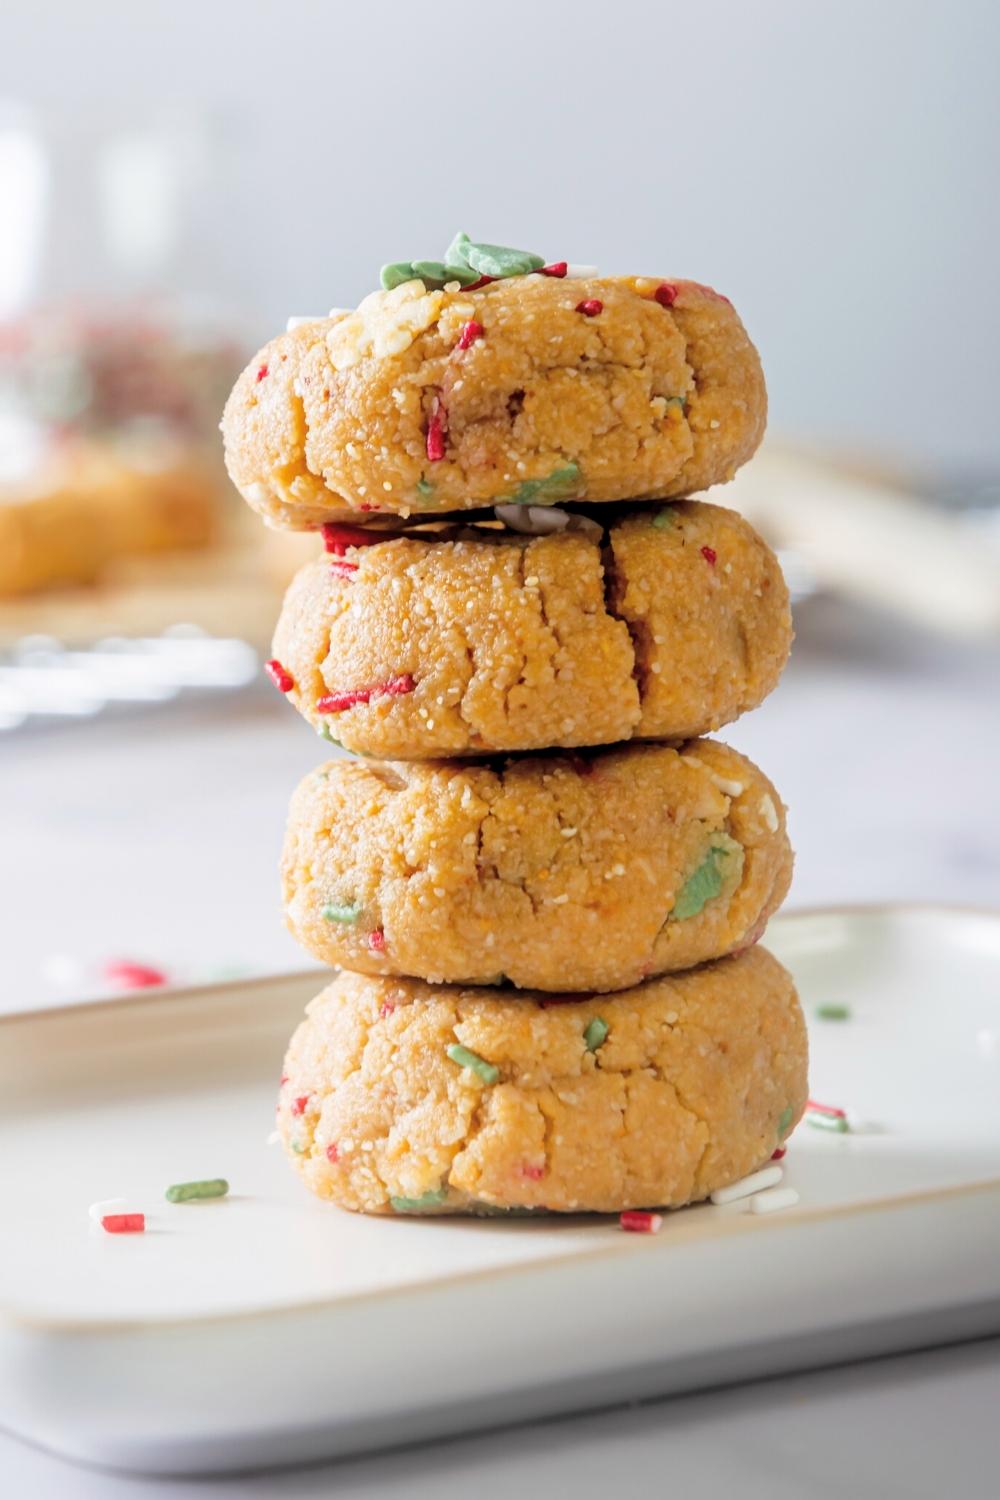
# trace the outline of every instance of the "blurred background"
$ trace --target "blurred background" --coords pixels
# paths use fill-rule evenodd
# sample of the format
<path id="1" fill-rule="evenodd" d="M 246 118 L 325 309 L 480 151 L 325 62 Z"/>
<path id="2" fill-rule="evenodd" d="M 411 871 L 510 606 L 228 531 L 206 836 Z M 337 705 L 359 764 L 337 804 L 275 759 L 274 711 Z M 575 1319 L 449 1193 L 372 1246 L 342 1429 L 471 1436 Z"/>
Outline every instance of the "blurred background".
<path id="1" fill-rule="evenodd" d="M 315 737 L 259 674 L 284 582 L 316 541 L 265 532 L 226 483 L 216 426 L 229 385 L 254 348 L 295 316 L 353 304 L 375 286 L 381 262 L 440 251 L 456 230 L 618 272 L 692 276 L 732 296 L 764 358 L 771 396 L 770 434 L 760 456 L 716 499 L 744 510 L 780 550 L 795 596 L 797 648 L 778 693 L 724 736 L 759 760 L 789 803 L 799 865 L 790 905 L 905 899 L 1000 904 L 1000 809 L 995 746 L 1000 738 L 1000 367 L 998 9 L 987 0 L 707 3 L 680 9 L 627 0 L 537 4 L 526 11 L 421 13 L 395 0 L 373 9 L 301 0 L 219 0 L 196 9 L 160 0 L 33 0 L 0 19 L 0 900 L 5 914 L 0 1006 L 45 1005 L 140 983 L 195 980 L 303 965 L 280 920 L 275 867 L 286 803 L 295 780 L 320 758 Z"/>

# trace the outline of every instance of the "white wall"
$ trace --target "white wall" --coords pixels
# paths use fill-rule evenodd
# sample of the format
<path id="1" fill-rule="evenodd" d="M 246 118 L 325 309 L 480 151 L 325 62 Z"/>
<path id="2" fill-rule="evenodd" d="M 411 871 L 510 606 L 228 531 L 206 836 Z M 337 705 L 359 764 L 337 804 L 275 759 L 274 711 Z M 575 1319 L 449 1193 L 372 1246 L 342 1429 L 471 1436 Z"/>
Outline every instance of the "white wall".
<path id="1" fill-rule="evenodd" d="M 233 144 L 231 174 L 181 261 L 180 278 L 252 309 L 254 334 L 266 335 L 290 314 L 354 301 L 373 285 L 382 260 L 440 253 L 455 229 L 614 270 L 686 275 L 712 282 L 733 296 L 763 352 L 771 386 L 773 423 L 783 430 L 880 446 L 947 464 L 1000 460 L 997 347 L 1000 330 L 997 48 L 1000 8 L 989 0 L 741 0 L 663 5 L 626 0 L 490 5 L 248 0 L 24 0 L 0 21 L 0 92 L 72 121 L 169 105 L 213 113 Z M 84 260 L 70 226 L 62 248 Z"/>

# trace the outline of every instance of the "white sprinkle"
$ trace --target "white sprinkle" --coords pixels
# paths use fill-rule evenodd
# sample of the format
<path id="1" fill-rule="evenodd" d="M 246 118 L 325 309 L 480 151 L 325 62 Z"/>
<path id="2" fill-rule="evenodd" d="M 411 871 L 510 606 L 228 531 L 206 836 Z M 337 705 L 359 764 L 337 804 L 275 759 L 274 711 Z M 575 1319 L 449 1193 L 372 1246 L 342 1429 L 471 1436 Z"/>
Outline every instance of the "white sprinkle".
<path id="1" fill-rule="evenodd" d="M 781 1181 L 784 1172 L 778 1164 L 761 1169 L 730 1185 L 715 1191 L 710 1195 L 710 1202 L 718 1205 L 734 1202 L 751 1196 L 763 1189 L 769 1188 Z"/>
<path id="2" fill-rule="evenodd" d="M 598 266 L 581 264 L 569 263 L 565 275 L 566 279 L 573 278 L 587 278 L 599 275 Z"/>
<path id="3" fill-rule="evenodd" d="M 759 810 L 769 831 L 773 833 L 778 830 L 779 822 L 774 803 L 769 794 L 763 794 L 759 804 Z"/>
<path id="4" fill-rule="evenodd" d="M 795 1206 L 800 1201 L 798 1192 L 791 1188 L 778 1188 L 756 1194 L 750 1201 L 749 1210 L 752 1214 L 766 1214 L 786 1208 Z"/>
<path id="5" fill-rule="evenodd" d="M 323 315 L 297 315 L 288 317 L 286 324 L 286 332 L 292 332 L 297 328 L 306 324 L 317 322 L 323 320 Z M 336 309 L 332 312 L 339 312 L 342 310 Z"/>
<path id="6" fill-rule="evenodd" d="M 383 491 L 391 492 L 393 487 L 392 482 L 388 481 L 383 481 L 382 485 Z"/>
<path id="7" fill-rule="evenodd" d="M 269 1147 L 279 1143 L 281 1138 L 280 1134 L 277 1130 L 273 1130 L 266 1138 L 265 1145 Z"/>
<path id="8" fill-rule="evenodd" d="M 744 790 L 744 784 L 734 779 L 728 779 L 710 771 L 710 777 L 716 787 L 731 798 L 740 796 Z"/>
<path id="9" fill-rule="evenodd" d="M 121 1212 L 127 1207 L 127 1201 L 123 1198 L 113 1198 L 109 1200 L 100 1200 L 91 1204 L 88 1209 L 88 1215 L 91 1222 L 99 1224 L 104 1216 Z"/>
<path id="10" fill-rule="evenodd" d="M 552 898 L 551 904 L 560 905 L 568 903 L 569 899 L 569 894 L 564 892 L 557 896 Z"/>
<path id="11" fill-rule="evenodd" d="M 575 837 L 578 831 L 576 827 L 566 827 L 561 830 L 561 836 L 565 838 Z"/>
<path id="12" fill-rule="evenodd" d="M 719 428 L 721 424 L 719 419 L 711 419 L 709 425 L 710 429 L 715 430 Z"/>
<path id="13" fill-rule="evenodd" d="M 355 309 L 350 309 L 338 307 L 329 308 L 328 317 L 336 317 L 352 313 Z"/>
<path id="14" fill-rule="evenodd" d="M 537 575 L 529 575 L 524 580 L 525 587 L 537 587 L 541 581 Z"/>
<path id="15" fill-rule="evenodd" d="M 570 522 L 570 516 L 568 512 L 559 507 L 526 506 L 515 504 L 506 504 L 493 507 L 496 517 L 510 529 L 525 534 L 543 535 L 566 529 Z"/>

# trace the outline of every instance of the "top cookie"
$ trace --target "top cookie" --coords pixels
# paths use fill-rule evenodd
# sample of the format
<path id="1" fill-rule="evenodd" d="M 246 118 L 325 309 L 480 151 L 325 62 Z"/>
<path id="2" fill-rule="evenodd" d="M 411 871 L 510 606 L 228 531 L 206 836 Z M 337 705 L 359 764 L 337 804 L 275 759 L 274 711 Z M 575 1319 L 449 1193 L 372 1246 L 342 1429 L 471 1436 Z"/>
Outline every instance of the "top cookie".
<path id="1" fill-rule="evenodd" d="M 685 496 L 729 479 L 759 445 L 766 421 L 766 395 L 759 357 L 730 301 L 698 283 L 650 278 L 566 277 L 558 267 L 462 289 L 456 281 L 437 288 L 418 278 L 372 294 L 354 311 L 306 323 L 266 344 L 240 377 L 227 404 L 222 424 L 229 474 L 248 502 L 273 526 L 304 530 L 363 513 L 367 517 L 462 511 L 490 505 Z"/>

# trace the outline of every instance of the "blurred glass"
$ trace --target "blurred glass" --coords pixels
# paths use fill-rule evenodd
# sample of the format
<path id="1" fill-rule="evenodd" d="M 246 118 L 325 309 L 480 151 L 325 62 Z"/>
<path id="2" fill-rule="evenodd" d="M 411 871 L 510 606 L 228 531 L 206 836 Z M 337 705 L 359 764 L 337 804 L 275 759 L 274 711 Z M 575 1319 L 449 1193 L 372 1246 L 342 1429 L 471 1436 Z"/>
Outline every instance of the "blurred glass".
<path id="1" fill-rule="evenodd" d="M 127 120 L 37 118 L 12 104 L 0 107 L 0 436 L 0 601 L 37 595 L 37 625 L 43 626 L 51 599 L 39 592 L 56 586 L 91 585 L 107 577 L 123 557 L 201 550 L 221 538 L 228 512 L 235 514 L 220 461 L 217 426 L 222 403 L 243 360 L 237 311 L 223 302 L 216 287 L 191 285 L 180 273 L 181 249 L 192 242 L 209 196 L 224 190 L 224 157 L 206 123 L 185 115 Z M 0 627 L 0 637 L 17 633 L 17 618 Z"/>

